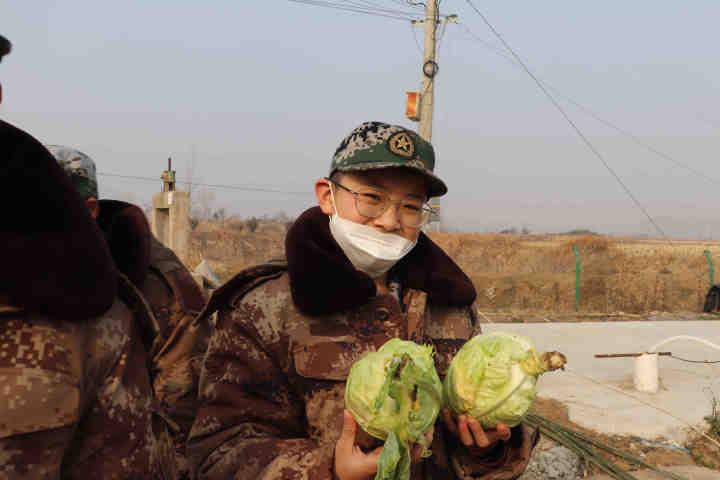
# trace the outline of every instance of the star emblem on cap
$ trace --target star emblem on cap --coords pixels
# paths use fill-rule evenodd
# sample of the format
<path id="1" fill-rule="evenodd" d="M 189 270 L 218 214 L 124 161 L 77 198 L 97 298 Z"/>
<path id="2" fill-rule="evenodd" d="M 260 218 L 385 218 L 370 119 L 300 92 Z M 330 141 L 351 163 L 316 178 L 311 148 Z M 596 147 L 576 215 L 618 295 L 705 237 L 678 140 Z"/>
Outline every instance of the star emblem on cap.
<path id="1" fill-rule="evenodd" d="M 412 158 L 415 152 L 415 145 L 410 135 L 404 131 L 394 133 L 388 140 L 388 149 L 394 154 L 406 158 Z"/>

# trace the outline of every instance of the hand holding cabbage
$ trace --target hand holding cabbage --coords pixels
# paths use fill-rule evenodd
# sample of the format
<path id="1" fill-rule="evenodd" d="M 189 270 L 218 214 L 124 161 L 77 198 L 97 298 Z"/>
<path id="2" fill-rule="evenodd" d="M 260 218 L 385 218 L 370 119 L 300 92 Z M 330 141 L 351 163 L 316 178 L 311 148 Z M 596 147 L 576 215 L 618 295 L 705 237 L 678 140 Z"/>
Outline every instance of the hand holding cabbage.
<path id="1" fill-rule="evenodd" d="M 537 378 L 545 372 L 563 368 L 566 362 L 565 356 L 558 352 L 549 352 L 538 355 L 529 339 L 516 335 L 500 332 L 479 335 L 466 342 L 453 359 L 446 375 L 444 385 L 445 400 L 449 408 L 457 415 L 468 415 L 476 420 L 485 428 L 494 428 L 499 424 L 515 427 L 520 424 L 535 400 Z"/>
<path id="2" fill-rule="evenodd" d="M 414 444 L 420 445 L 422 457 L 429 455 L 429 439 L 426 435 L 433 427 L 442 404 L 442 385 L 435 369 L 432 347 L 418 345 L 412 342 L 394 339 L 384 344 L 378 351 L 369 353 L 354 364 L 348 377 L 345 396 L 346 406 L 363 429 L 371 435 L 385 442 L 378 460 L 376 480 L 408 480 L 410 475 L 411 454 L 410 446 Z"/>
<path id="3" fill-rule="evenodd" d="M 452 361 L 442 386 L 435 368 L 432 347 L 395 339 L 389 341 L 376 352 L 369 353 L 354 364 L 348 377 L 345 395 L 346 407 L 353 415 L 346 414 L 352 424 L 352 436 L 346 435 L 345 426 L 342 435 L 353 440 L 355 424 L 352 415 L 367 433 L 386 442 L 383 447 L 369 454 L 343 447 L 348 441 L 339 441 L 336 450 L 336 465 L 338 452 L 344 449 L 346 456 L 355 456 L 359 466 L 370 464 L 365 477 L 376 471 L 375 480 L 409 480 L 412 457 L 410 446 L 418 443 L 423 456 L 428 456 L 431 437 L 423 435 L 432 429 L 441 407 L 445 405 L 444 417 L 450 431 L 459 436 L 465 446 L 490 447 L 499 440 L 508 440 L 511 427 L 519 426 L 535 399 L 537 378 L 543 373 L 564 367 L 566 359 L 559 351 L 538 355 L 530 341 L 524 337 L 500 332 L 476 336 L 464 344 Z M 448 410 L 457 416 L 457 422 Z"/>

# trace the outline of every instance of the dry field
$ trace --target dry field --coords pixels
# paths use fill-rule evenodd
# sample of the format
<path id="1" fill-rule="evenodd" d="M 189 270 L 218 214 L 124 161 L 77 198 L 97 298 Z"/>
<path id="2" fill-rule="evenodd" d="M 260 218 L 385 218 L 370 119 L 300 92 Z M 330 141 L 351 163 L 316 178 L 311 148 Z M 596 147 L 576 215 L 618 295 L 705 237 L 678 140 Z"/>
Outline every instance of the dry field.
<path id="1" fill-rule="evenodd" d="M 572 247 L 577 245 L 582 263 L 580 312 L 605 315 L 646 314 L 653 312 L 700 312 L 709 285 L 708 268 L 703 252 L 709 249 L 714 259 L 720 260 L 720 242 L 678 241 L 670 245 L 662 241 L 595 236 L 563 236 L 435 233 L 431 237 L 470 275 L 478 291 L 478 309 L 489 315 L 500 312 L 522 315 L 525 311 L 554 317 L 575 313 L 575 263 Z M 223 221 L 201 221 L 193 231 L 190 263 L 193 267 L 204 257 L 224 280 L 245 267 L 274 258 L 282 257 L 286 224 L 268 221 L 243 220 L 231 218 Z"/>

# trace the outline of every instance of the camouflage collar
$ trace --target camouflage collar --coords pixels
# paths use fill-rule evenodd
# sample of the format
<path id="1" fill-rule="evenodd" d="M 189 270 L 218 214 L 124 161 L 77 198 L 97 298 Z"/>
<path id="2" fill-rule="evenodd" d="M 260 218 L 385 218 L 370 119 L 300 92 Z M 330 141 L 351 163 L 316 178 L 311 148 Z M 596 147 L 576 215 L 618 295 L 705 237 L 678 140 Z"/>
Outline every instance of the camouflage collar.
<path id="1" fill-rule="evenodd" d="M 304 212 L 291 227 L 286 238 L 286 252 L 292 297 L 299 310 L 306 314 L 315 315 L 334 313 L 359 307 L 376 295 L 376 288 L 372 279 L 367 275 L 355 269 L 330 234 L 328 217 L 317 206 Z M 473 284 L 457 265 L 428 237 L 422 233 L 414 250 L 391 270 L 390 275 L 398 280 L 403 287 L 427 292 L 430 303 L 437 306 L 466 307 L 474 302 L 476 294 Z"/>

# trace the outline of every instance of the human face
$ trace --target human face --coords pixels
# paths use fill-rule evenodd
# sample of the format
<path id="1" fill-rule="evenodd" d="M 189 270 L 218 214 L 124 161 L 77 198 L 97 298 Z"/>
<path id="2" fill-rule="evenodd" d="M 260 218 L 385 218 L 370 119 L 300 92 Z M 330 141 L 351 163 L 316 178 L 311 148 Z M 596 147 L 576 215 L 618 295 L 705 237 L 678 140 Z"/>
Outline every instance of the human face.
<path id="1" fill-rule="evenodd" d="M 415 172 L 398 168 L 389 168 L 362 172 L 343 173 L 336 181 L 349 190 L 340 188 L 323 179 L 316 181 L 316 195 L 323 213 L 330 215 L 335 214 L 335 207 L 340 217 L 360 224 L 371 226 L 384 233 L 390 233 L 399 235 L 411 241 L 416 240 L 421 229 L 405 226 L 401 221 L 398 203 L 405 200 L 417 205 L 424 203 L 427 199 L 427 185 L 423 176 Z M 368 191 L 373 189 L 382 191 L 389 195 L 392 203 L 379 217 L 369 218 L 360 214 L 356 207 L 355 196 L 347 190 L 358 192 Z M 333 197 L 335 202 L 333 206 Z"/>
<path id="2" fill-rule="evenodd" d="M 85 200 L 86 205 L 93 219 L 97 219 L 99 215 L 100 207 L 98 200 L 94 197 L 90 197 Z"/>

